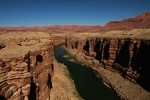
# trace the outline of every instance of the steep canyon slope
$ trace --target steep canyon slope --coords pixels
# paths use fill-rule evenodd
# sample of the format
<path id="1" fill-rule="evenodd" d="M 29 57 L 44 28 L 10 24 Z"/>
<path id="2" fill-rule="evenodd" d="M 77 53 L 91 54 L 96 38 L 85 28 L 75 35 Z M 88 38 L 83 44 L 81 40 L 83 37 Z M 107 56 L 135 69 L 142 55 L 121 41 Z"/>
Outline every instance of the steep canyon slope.
<path id="1" fill-rule="evenodd" d="M 150 67 L 149 69 L 150 63 L 149 59 L 150 53 L 149 54 L 150 48 L 150 40 L 147 36 L 150 36 L 150 30 L 148 29 L 139 29 L 141 30 L 134 29 L 136 30 L 126 31 L 116 31 L 104 32 L 103 34 L 83 35 L 79 37 L 79 35 L 69 36 L 71 37 L 66 38 L 66 46 L 69 51 L 76 54 L 77 56 L 77 60 L 85 63 L 89 65 L 94 69 L 97 71 L 99 71 L 102 76 L 103 74 L 105 78 L 107 75 L 106 81 L 108 78 L 108 84 L 112 84 L 110 85 L 117 90 L 114 91 L 119 91 L 118 93 L 122 98 L 132 100 L 136 98 L 136 100 L 148 100 L 150 97 L 150 93 L 146 91 L 150 91 L 150 86 L 149 88 L 150 80 L 149 78 L 150 74 Z M 114 76 L 117 72 L 118 73 L 123 77 L 121 79 L 121 77 L 117 75 L 115 79 L 114 77 L 108 76 L 110 74 Z M 103 66 L 104 69 L 100 71 L 98 70 Z M 114 81 L 111 83 L 111 80 L 117 80 L 115 81 L 119 83 L 116 83 Z M 127 89 L 131 86 L 131 91 Z M 147 39 L 143 37 L 146 37 L 144 36 L 146 34 Z M 112 72 L 116 72 L 114 74 L 110 73 Z M 125 85 L 122 83 L 125 83 L 129 85 Z M 118 77 L 120 78 L 118 80 L 117 77 Z M 130 82 L 126 81 L 129 80 Z M 142 38 L 141 36 L 142 33 Z"/>
<path id="2" fill-rule="evenodd" d="M 0 51 L 0 99 L 3 100 L 31 100 L 39 99 L 40 100 L 49 100 L 50 98 L 50 91 L 52 87 L 52 84 L 51 79 L 53 75 L 53 58 L 53 44 L 50 37 L 49 38 L 49 34 L 47 34 L 39 32 L 27 32 L 22 33 L 16 32 L 10 32 L 6 34 L 1 34 L 0 41 L 0 43 L 4 45 L 5 46 L 0 46 L 2 47 Z"/>
<path id="3" fill-rule="evenodd" d="M 128 99 L 132 100 L 136 98 L 136 100 L 150 100 L 150 93 L 147 91 L 150 91 L 150 81 L 148 77 L 150 74 L 150 63 L 149 59 L 150 53 L 150 13 L 148 12 L 133 18 L 131 18 L 120 21 L 115 22 L 111 22 L 107 24 L 103 27 L 99 26 L 78 26 L 74 25 L 70 26 L 59 26 L 27 27 L 6 27 L 0 28 L 0 100 L 38 100 L 48 100 L 51 98 L 64 98 L 57 93 L 65 94 L 59 91 L 60 88 L 66 91 L 64 87 L 60 87 L 68 84 L 67 90 L 72 88 L 72 84 L 68 83 L 70 82 L 64 74 L 65 73 L 65 69 L 63 65 L 57 63 L 54 59 L 54 45 L 60 44 L 65 42 L 66 47 L 77 55 L 77 60 L 84 61 L 100 73 L 105 80 L 108 80 L 112 88 L 116 91 L 120 91 L 117 93 L 125 99 L 129 100 Z M 68 95 L 73 97 L 73 89 L 63 97 L 68 99 Z M 119 77 L 118 79 L 114 79 L 114 77 Z M 124 90 L 129 87 L 131 89 Z M 64 81 L 63 79 L 59 76 L 63 76 Z M 60 65 L 62 68 L 58 69 Z M 121 83 L 119 79 L 123 80 Z M 76 96 L 73 98 L 78 99 Z M 62 73 L 59 71 L 63 70 Z M 52 94 L 50 94 L 52 90 Z M 125 85 L 122 84 L 125 83 Z"/>
<path id="4" fill-rule="evenodd" d="M 145 12 L 147 13 L 144 13 L 136 17 L 132 18 L 125 19 L 121 21 L 114 21 L 110 22 L 103 27 L 103 30 L 107 31 L 114 30 L 125 30 L 125 29 L 129 30 L 137 28 L 150 28 L 150 12 Z"/>

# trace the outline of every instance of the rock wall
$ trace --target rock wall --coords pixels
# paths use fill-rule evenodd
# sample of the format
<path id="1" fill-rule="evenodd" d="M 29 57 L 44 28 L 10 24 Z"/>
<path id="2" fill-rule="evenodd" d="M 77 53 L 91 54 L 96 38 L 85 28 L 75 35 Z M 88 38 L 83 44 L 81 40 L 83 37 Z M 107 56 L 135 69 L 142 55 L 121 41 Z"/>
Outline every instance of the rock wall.
<path id="1" fill-rule="evenodd" d="M 51 43 L 44 45 L 40 50 L 36 51 L 32 51 L 28 53 L 23 56 L 18 58 L 4 59 L 0 59 L 0 100 L 29 100 L 49 100 L 50 98 L 50 91 L 52 87 L 52 83 L 51 80 L 53 73 L 54 68 L 53 63 L 53 56 L 54 52 L 53 47 L 53 43 Z"/>
<path id="2" fill-rule="evenodd" d="M 111 30 L 123 30 L 128 29 L 143 28 L 149 28 L 150 26 L 150 12 L 145 12 L 147 13 L 140 14 L 140 15 L 133 18 L 124 19 L 121 21 L 112 21 L 106 24 L 102 29 L 103 30 L 108 30 L 106 31 Z"/>
<path id="3" fill-rule="evenodd" d="M 118 71 L 121 75 L 136 83 L 140 84 L 142 87 L 149 91 L 150 91 L 150 85 L 149 87 L 150 81 L 148 77 L 149 75 L 150 77 L 150 63 L 149 59 L 150 55 L 150 40 L 135 39 L 123 38 L 109 38 L 93 37 L 89 37 L 89 38 L 78 40 L 74 38 L 66 38 L 66 47 L 69 49 L 75 49 L 79 52 L 81 52 L 88 56 L 92 57 L 92 58 L 97 60 L 105 66 L 105 68 L 112 70 Z"/>
<path id="4" fill-rule="evenodd" d="M 54 45 L 58 45 L 64 43 L 65 41 L 65 37 L 63 36 L 53 36 L 53 41 Z"/>

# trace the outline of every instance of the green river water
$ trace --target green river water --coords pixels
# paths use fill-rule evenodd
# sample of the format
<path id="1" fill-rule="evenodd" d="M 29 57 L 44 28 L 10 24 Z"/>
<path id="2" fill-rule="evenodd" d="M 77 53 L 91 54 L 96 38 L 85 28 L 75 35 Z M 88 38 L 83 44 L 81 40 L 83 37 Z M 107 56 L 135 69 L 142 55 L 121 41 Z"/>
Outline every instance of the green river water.
<path id="1" fill-rule="evenodd" d="M 55 55 L 54 55 L 56 59 L 59 63 L 63 63 L 68 69 L 71 77 L 74 81 L 76 88 L 79 94 L 83 99 L 88 100 L 119 100 L 118 96 L 109 88 L 103 84 L 104 83 L 100 80 L 101 79 L 97 77 L 91 68 L 85 67 L 84 65 L 70 61 L 67 59 L 63 57 L 67 52 L 62 48 L 58 48 L 60 49 L 55 50 Z"/>

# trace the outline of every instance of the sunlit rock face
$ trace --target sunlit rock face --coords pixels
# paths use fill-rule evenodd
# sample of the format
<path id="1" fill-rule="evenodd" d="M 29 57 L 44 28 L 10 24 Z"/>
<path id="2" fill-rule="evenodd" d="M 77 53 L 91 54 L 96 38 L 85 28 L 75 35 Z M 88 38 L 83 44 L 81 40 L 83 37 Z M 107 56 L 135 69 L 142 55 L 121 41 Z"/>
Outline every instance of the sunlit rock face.
<path id="1" fill-rule="evenodd" d="M 106 25 L 101 29 L 106 31 L 111 30 L 123 30 L 128 29 L 143 28 L 150 28 L 150 12 L 145 12 L 147 13 L 144 13 L 140 15 L 133 18 L 124 19 L 121 21 L 112 21 L 106 24 Z"/>
<path id="2" fill-rule="evenodd" d="M 148 40 L 138 39 L 120 38 L 111 38 L 93 37 L 89 37 L 89 38 L 78 40 L 74 38 L 66 38 L 66 47 L 69 49 L 73 49 L 77 50 L 77 54 L 79 52 L 81 52 L 90 57 L 92 57 L 92 58 L 87 58 L 86 56 L 86 59 L 95 59 L 104 64 L 105 68 L 118 70 L 121 74 L 123 76 L 134 82 L 139 84 L 144 88 L 149 91 L 150 91 L 150 87 L 149 86 L 150 82 L 148 77 L 150 74 L 150 66 L 149 68 L 150 63 L 149 59 L 150 55 L 150 41 Z"/>
<path id="3" fill-rule="evenodd" d="M 53 55 L 54 53 L 53 44 L 48 34 L 42 33 L 29 32 L 25 32 L 19 33 L 11 32 L 7 34 L 2 34 L 1 41 L 5 46 L 1 46 L 0 53 L 0 100 L 49 100 L 50 98 L 50 91 L 52 87 L 52 84 L 51 79 L 53 75 L 54 65 L 53 67 L 53 62 L 54 58 Z M 8 34 L 13 34 L 9 36 Z"/>
<path id="4" fill-rule="evenodd" d="M 32 74 L 31 81 L 31 92 L 30 90 L 31 94 L 30 93 L 29 97 L 31 100 L 36 98 L 36 99 L 38 98 L 40 100 L 45 99 L 43 100 L 48 100 L 50 99 L 49 94 L 50 96 L 50 90 L 52 87 L 51 76 L 52 78 L 54 66 L 53 65 L 53 53 L 54 53 L 52 45 L 47 45 L 49 46 L 46 46 L 39 51 L 32 52 L 28 53 L 30 54 L 30 65 L 29 70 L 30 68 L 30 73 Z M 33 94 L 34 92 L 34 96 Z"/>

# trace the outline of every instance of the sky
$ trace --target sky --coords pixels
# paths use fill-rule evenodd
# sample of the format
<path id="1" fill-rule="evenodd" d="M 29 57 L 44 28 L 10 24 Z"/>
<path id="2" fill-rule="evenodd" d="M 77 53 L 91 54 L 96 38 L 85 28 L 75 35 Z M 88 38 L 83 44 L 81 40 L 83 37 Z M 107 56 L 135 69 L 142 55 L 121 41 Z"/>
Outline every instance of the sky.
<path id="1" fill-rule="evenodd" d="M 102 26 L 109 22 L 110 21 L 114 21 L 121 20 L 125 18 L 135 17 L 136 16 L 145 12 L 150 12 L 150 0 L 0 0 L 0 27 L 24 26 L 40 26 L 61 25 L 98 25 Z"/>

